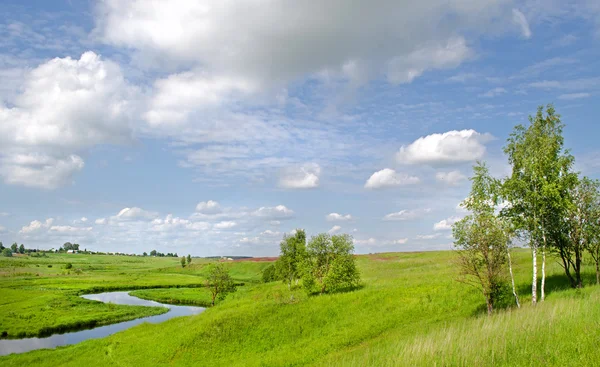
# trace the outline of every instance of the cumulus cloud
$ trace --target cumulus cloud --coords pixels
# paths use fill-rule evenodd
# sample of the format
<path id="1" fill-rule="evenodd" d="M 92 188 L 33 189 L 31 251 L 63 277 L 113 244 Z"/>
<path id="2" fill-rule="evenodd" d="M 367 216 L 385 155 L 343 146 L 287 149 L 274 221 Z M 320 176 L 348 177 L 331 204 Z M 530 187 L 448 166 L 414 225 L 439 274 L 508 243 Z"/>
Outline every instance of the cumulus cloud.
<path id="1" fill-rule="evenodd" d="M 417 234 L 416 239 L 423 240 L 427 240 L 436 239 L 440 237 L 440 234 L 438 233 L 436 234 L 418 235 Z"/>
<path id="2" fill-rule="evenodd" d="M 161 65 L 200 66 L 218 75 L 226 74 L 264 83 L 292 81 L 300 76 L 324 71 L 350 78 L 360 79 L 382 73 L 391 81 L 397 83 L 408 82 L 427 70 L 457 66 L 472 54 L 460 32 L 482 33 L 494 28 L 511 26 L 512 10 L 508 3 L 490 0 L 466 3 L 459 0 L 433 0 L 421 3 L 405 1 L 387 1 L 375 7 L 366 0 L 357 2 L 350 6 L 343 2 L 261 3 L 250 1 L 225 2 L 219 1 L 178 1 L 176 5 L 160 2 L 110 0 L 98 3 L 95 35 L 106 43 L 135 50 L 139 55 L 135 60 L 142 64 L 148 60 L 157 60 L 149 66 Z M 337 14 L 337 17 L 321 17 L 314 14 Z"/>
<path id="3" fill-rule="evenodd" d="M 197 212 L 205 214 L 213 214 L 220 213 L 221 211 L 221 207 L 219 203 L 215 201 L 211 200 L 201 202 L 197 204 L 196 209 Z"/>
<path id="4" fill-rule="evenodd" d="M 410 144 L 406 146 L 402 146 L 396 156 L 398 162 L 406 164 L 423 164 L 440 165 L 474 161 L 483 157 L 486 151 L 485 143 L 493 139 L 492 135 L 487 133 L 483 134 L 473 130 L 463 130 L 459 131 L 453 130 L 441 134 L 437 133 L 421 137 Z"/>
<path id="5" fill-rule="evenodd" d="M 445 184 L 453 186 L 457 185 L 467 179 L 467 177 L 459 171 L 454 170 L 456 171 L 444 172 L 437 172 L 436 175 L 436 180 L 439 182 L 445 183 Z"/>
<path id="6" fill-rule="evenodd" d="M 330 229 L 328 231 L 329 234 L 334 234 L 341 230 L 342 227 L 338 225 L 335 225 Z"/>
<path id="7" fill-rule="evenodd" d="M 388 221 L 400 221 L 417 219 L 430 212 L 432 209 L 417 209 L 415 210 L 403 210 L 396 212 L 390 213 L 384 216 L 383 220 Z"/>
<path id="8" fill-rule="evenodd" d="M 327 221 L 347 221 L 352 220 L 352 216 L 350 214 L 342 215 L 344 214 L 335 213 L 335 212 L 327 215 L 326 218 Z"/>
<path id="9" fill-rule="evenodd" d="M 42 231 L 45 229 L 49 229 L 52 225 L 55 219 L 51 218 L 47 218 L 44 223 L 38 220 L 31 221 L 29 225 L 25 226 L 23 226 L 19 232 L 21 234 L 30 234 Z"/>
<path id="10" fill-rule="evenodd" d="M 302 189 L 315 188 L 319 186 L 319 177 L 321 170 L 320 165 L 313 163 L 308 163 L 299 167 L 289 168 L 283 171 L 279 181 L 279 185 L 284 188 L 293 189 Z"/>
<path id="11" fill-rule="evenodd" d="M 453 216 L 446 219 L 444 219 L 434 224 L 433 229 L 436 231 L 443 231 L 450 230 L 452 229 L 452 225 L 461 219 L 461 217 Z"/>
<path id="12" fill-rule="evenodd" d="M 365 184 L 364 187 L 368 189 L 377 189 L 382 188 L 399 186 L 416 184 L 420 182 L 419 178 L 415 176 L 411 176 L 406 174 L 401 174 L 392 169 L 386 168 L 372 174 Z"/>
<path id="13" fill-rule="evenodd" d="M 530 27 L 526 17 L 525 16 L 521 11 L 516 8 L 512 10 L 513 16 L 513 22 L 515 22 L 520 28 L 521 33 L 524 38 L 528 39 L 531 37 L 532 33 L 530 29 Z"/>
<path id="14" fill-rule="evenodd" d="M 78 59 L 56 58 L 46 62 L 28 72 L 20 88 L 21 93 L 15 96 L 9 105 L 0 104 L 0 142 L 3 148 L 0 154 L 0 175 L 7 183 L 47 189 L 53 189 L 71 182 L 72 176 L 84 168 L 84 160 L 77 154 L 99 144 L 122 144 L 131 140 L 131 120 L 134 102 L 137 91 L 126 83 L 118 65 L 102 58 L 93 52 L 86 52 Z"/>

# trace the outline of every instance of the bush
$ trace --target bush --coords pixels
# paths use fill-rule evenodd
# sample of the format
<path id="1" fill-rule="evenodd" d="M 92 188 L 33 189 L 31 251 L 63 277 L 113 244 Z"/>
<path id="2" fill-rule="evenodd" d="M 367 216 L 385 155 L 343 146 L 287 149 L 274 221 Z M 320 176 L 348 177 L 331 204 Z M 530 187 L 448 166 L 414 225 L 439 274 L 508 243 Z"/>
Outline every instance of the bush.
<path id="1" fill-rule="evenodd" d="M 50 264 L 49 263 L 48 268 L 52 268 L 52 264 Z"/>
<path id="2" fill-rule="evenodd" d="M 65 269 L 71 269 L 73 267 L 71 263 L 67 263 L 65 266 Z"/>
<path id="3" fill-rule="evenodd" d="M 271 264 L 263 270 L 262 275 L 262 282 L 267 283 L 272 282 L 278 280 L 277 275 L 276 268 L 274 264 Z"/>
<path id="4" fill-rule="evenodd" d="M 2 251 L 2 256 L 7 257 L 12 257 L 13 253 L 12 253 L 11 249 L 7 248 L 4 248 Z"/>

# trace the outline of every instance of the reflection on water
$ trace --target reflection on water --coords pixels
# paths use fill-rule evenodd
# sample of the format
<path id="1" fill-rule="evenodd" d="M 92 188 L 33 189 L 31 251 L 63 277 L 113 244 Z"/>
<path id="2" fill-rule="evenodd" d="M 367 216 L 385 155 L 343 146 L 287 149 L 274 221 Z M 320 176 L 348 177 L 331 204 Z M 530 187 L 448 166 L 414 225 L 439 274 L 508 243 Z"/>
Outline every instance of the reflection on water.
<path id="1" fill-rule="evenodd" d="M 202 312 L 205 309 L 201 307 L 171 305 L 145 300 L 129 295 L 128 292 L 106 292 L 106 293 L 83 295 L 82 297 L 90 300 L 123 305 L 152 306 L 162 306 L 170 309 L 167 313 L 99 327 L 91 329 L 61 334 L 57 334 L 44 338 L 32 338 L 9 340 L 0 340 L 0 355 L 7 355 L 13 353 L 21 353 L 38 349 L 49 348 L 79 343 L 85 340 L 105 337 L 139 324 L 146 322 L 155 323 L 159 323 L 175 317 L 195 315 Z"/>

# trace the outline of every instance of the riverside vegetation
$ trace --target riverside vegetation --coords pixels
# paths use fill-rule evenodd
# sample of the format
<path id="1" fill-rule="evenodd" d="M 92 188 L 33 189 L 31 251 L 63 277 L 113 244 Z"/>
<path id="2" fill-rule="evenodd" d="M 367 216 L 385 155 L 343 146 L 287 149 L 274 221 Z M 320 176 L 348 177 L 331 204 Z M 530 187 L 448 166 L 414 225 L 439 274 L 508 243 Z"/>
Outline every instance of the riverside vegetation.
<path id="1" fill-rule="evenodd" d="M 283 238 L 279 261 L 227 261 L 215 266 L 215 261 L 195 258 L 184 266 L 177 257 L 136 257 L 70 254 L 51 254 L 44 257 L 17 255 L 0 259 L 0 327 L 9 337 L 40 334 L 41 330 L 58 330 L 83 322 L 109 323 L 164 310 L 151 308 L 94 303 L 79 299 L 78 294 L 135 288 L 133 295 L 162 302 L 210 305 L 215 298 L 206 285 L 218 266 L 230 286 L 234 282 L 238 287 L 200 315 L 173 319 L 160 324 L 143 324 L 102 339 L 90 340 L 71 346 L 0 357 L 2 366 L 158 365 L 273 366 L 304 365 L 343 366 L 518 365 L 595 366 L 600 357 L 597 341 L 600 337 L 600 288 L 596 284 L 596 262 L 598 251 L 598 184 L 571 171 L 574 159 L 563 149 L 561 121 L 550 106 L 545 115 L 541 108 L 528 127 L 517 127 L 506 148 L 514 174 L 507 178 L 492 178 L 483 162 L 475 167 L 472 193 L 462 204 L 470 213 L 453 227 L 456 251 L 376 254 L 353 256 L 350 237 L 319 235 L 307 240 L 304 230 Z M 542 264 L 541 280 L 537 277 L 538 262 Z"/>

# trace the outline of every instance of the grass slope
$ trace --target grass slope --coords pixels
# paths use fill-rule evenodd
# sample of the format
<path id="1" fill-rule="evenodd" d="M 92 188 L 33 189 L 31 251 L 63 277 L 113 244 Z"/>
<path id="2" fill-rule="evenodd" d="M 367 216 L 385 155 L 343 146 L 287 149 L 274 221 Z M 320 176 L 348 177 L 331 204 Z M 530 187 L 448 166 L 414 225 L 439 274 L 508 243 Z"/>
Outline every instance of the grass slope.
<path id="1" fill-rule="evenodd" d="M 248 283 L 223 302 L 199 315 L 173 319 L 161 324 L 143 324 L 104 339 L 90 340 L 76 345 L 9 356 L 0 358 L 2 366 L 38 365 L 43 366 L 117 365 L 124 366 L 169 365 L 185 366 L 206 365 L 218 366 L 361 365 L 528 365 L 532 364 L 569 365 L 568 361 L 578 359 L 588 362 L 599 356 L 594 350 L 598 336 L 596 331 L 587 334 L 582 332 L 590 325 L 597 330 L 600 288 L 589 287 L 582 292 L 570 291 L 557 263 L 548 265 L 547 302 L 534 309 L 528 306 L 520 310 L 502 311 L 491 318 L 481 316 L 485 306 L 478 291 L 455 281 L 454 255 L 450 252 L 403 253 L 360 256 L 358 260 L 365 285 L 362 289 L 347 293 L 308 297 L 300 290 L 289 291 L 280 283 L 261 284 L 256 282 L 262 268 L 269 263 L 236 262 L 230 265 L 239 279 Z M 515 269 L 523 303 L 528 304 L 530 270 L 529 252 L 523 251 L 515 255 Z M 192 288 L 144 291 L 148 297 L 169 297 L 173 299 L 202 301 L 206 296 L 206 291 Z M 197 264 L 189 268 L 156 266 L 149 273 L 201 277 L 203 265 Z M 586 269 L 586 281 L 592 278 L 591 269 Z M 587 355 L 577 356 L 577 350 Z"/>

